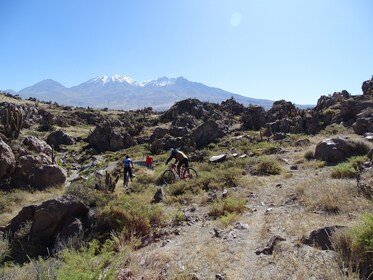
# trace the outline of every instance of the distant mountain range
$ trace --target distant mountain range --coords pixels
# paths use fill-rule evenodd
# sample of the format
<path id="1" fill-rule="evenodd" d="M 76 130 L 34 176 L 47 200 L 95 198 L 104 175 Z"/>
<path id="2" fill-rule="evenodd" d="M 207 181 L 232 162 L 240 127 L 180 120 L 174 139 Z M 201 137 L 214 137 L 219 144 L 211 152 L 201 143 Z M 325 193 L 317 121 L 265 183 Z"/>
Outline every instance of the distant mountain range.
<path id="1" fill-rule="evenodd" d="M 259 99 L 251 98 L 225 91 L 221 89 L 207 86 L 201 83 L 192 82 L 182 77 L 174 78 L 169 78 L 165 77 L 154 80 L 139 83 L 128 77 L 117 75 L 110 77 L 103 75 L 89 80 L 79 85 L 68 88 L 57 82 L 50 79 L 44 80 L 17 92 L 11 90 L 7 90 L 8 93 L 17 94 L 23 98 L 33 97 L 41 101 L 50 101 L 65 105 L 79 106 L 83 107 L 121 109 L 128 110 L 149 107 L 159 111 L 167 109 L 172 106 L 175 102 L 189 98 L 194 98 L 215 103 L 219 103 L 232 97 L 238 102 L 246 106 L 250 104 L 262 106 L 267 109 L 272 107 L 273 101 L 264 99 Z"/>

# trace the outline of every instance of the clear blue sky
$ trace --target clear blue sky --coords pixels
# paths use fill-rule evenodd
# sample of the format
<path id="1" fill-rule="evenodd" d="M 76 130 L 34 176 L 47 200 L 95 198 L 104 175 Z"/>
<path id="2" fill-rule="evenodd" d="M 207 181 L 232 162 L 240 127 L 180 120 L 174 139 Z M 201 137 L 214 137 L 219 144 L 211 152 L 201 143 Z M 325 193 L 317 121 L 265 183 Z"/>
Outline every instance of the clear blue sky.
<path id="1" fill-rule="evenodd" d="M 68 87 L 73 86 L 99 75 L 112 75 L 117 73 L 128 76 L 139 82 L 164 76 L 171 77 L 183 76 L 187 79 L 250 97 L 276 100 L 283 99 L 300 104 L 315 104 L 320 96 L 345 89 L 354 94 L 361 94 L 361 83 L 373 75 L 373 1 L 369 0 L 193 0 L 51 0 L 0 0 L 0 89 L 10 89 L 19 90 L 47 78 L 53 79 Z"/>

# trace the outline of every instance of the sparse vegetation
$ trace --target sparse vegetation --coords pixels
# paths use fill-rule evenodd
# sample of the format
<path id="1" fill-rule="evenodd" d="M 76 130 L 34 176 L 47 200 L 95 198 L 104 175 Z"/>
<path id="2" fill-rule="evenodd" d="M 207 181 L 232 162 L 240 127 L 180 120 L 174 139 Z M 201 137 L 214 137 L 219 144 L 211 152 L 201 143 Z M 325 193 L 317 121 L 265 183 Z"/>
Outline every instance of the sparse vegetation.
<path id="1" fill-rule="evenodd" d="M 359 273 L 362 279 L 370 279 L 373 274 L 373 265 L 372 261 L 373 257 L 373 214 L 362 214 L 360 224 L 352 227 L 352 228 L 343 230 L 337 233 L 333 238 L 333 246 L 339 258 L 339 262 L 341 267 L 349 272 L 349 274 Z"/>
<path id="2" fill-rule="evenodd" d="M 272 136 L 265 136 L 256 131 L 242 131 L 239 116 L 231 117 L 228 109 L 219 118 L 233 126 L 232 132 L 197 150 L 185 143 L 187 153 L 192 159 L 190 165 L 198 171 L 199 177 L 191 182 L 180 180 L 171 185 L 163 186 L 164 196 L 159 204 L 153 201 L 154 194 L 163 184 L 159 178 L 166 167 L 164 163 L 169 155 L 164 145 L 175 146 L 182 137 L 169 136 L 149 142 L 155 127 L 161 127 L 169 131 L 173 120 L 165 120 L 161 123 L 159 113 L 106 111 L 78 109 L 75 113 L 87 119 L 70 119 L 77 124 L 65 127 L 56 125 L 54 117 L 63 115 L 57 105 L 40 102 L 37 107 L 50 111 L 50 127 L 38 132 L 39 122 L 34 122 L 30 128 L 22 128 L 22 135 L 35 135 L 44 140 L 52 128 L 70 132 L 77 141 L 72 145 L 62 145 L 61 151 L 55 151 L 56 162 L 76 178 L 65 188 L 58 187 L 40 191 L 28 187 L 0 190 L 0 226 L 5 225 L 26 205 L 35 204 L 63 194 L 75 195 L 94 212 L 92 225 L 80 239 L 59 242 L 44 259 L 24 256 L 19 264 L 11 257 L 15 251 L 22 253 L 28 247 L 22 243 L 31 230 L 31 223 L 26 224 L 17 232 L 14 241 L 0 234 L 0 279 L 127 279 L 123 275 L 127 272 L 137 279 L 193 279 L 194 274 L 203 279 L 214 278 L 218 272 L 229 279 L 246 279 L 248 270 L 253 280 L 274 277 L 278 279 L 358 279 L 357 272 L 362 273 L 364 268 L 371 269 L 372 233 L 372 214 L 365 214 L 360 225 L 354 226 L 362 212 L 372 213 L 373 209 L 370 197 L 361 195 L 356 183 L 358 166 L 368 160 L 365 156 L 371 145 L 358 138 L 354 148 L 359 155 L 335 166 L 329 166 L 323 161 L 315 160 L 313 148 L 324 136 L 344 134 L 356 139 L 350 128 L 337 124 L 326 126 L 322 134 L 312 135 L 286 133 L 286 139 L 276 141 Z M 106 120 L 120 121 L 138 144 L 115 151 L 97 151 L 86 140 L 96 123 Z M 334 243 L 339 262 L 332 251 L 326 252 L 295 243 L 302 236 L 315 229 L 336 224 L 345 225 L 350 228 L 337 234 Z M 275 234 L 283 236 L 287 240 L 276 245 L 272 257 L 256 257 L 255 250 Z M 127 153 L 134 160 L 136 176 L 128 189 L 123 188 L 122 159 Z M 154 153 L 155 162 L 152 169 L 147 168 L 144 161 L 149 149 Z M 209 157 L 223 153 L 227 155 L 225 161 L 214 163 L 208 161 Z M 232 240 L 224 240 L 225 235 L 213 234 L 215 228 L 231 234 Z M 17 152 L 22 153 L 20 141 L 12 141 Z M 199 125 L 212 117 L 191 120 Z M 297 145 L 296 141 L 307 138 L 306 145 Z M 134 122 L 133 128 L 126 122 L 127 118 Z M 339 112 L 332 108 L 330 115 Z"/>

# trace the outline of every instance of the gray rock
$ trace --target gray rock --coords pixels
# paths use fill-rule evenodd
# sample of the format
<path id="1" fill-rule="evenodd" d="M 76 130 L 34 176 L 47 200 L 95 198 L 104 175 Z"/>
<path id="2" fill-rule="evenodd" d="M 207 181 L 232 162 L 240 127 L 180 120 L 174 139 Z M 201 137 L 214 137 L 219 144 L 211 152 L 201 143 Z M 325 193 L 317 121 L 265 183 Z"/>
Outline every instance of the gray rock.
<path id="1" fill-rule="evenodd" d="M 16 163 L 15 157 L 12 150 L 10 146 L 5 143 L 4 141 L 0 140 L 0 178 L 4 176 L 8 176 L 12 174 L 13 173 L 15 169 Z"/>

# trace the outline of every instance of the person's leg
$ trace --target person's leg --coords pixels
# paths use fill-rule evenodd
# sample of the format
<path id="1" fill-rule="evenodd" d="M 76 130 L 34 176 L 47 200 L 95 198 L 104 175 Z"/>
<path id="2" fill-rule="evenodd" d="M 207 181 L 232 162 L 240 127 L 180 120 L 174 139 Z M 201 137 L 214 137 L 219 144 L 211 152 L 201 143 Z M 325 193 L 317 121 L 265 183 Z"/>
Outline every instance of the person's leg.
<path id="1" fill-rule="evenodd" d="M 133 174 L 132 173 L 132 168 L 128 168 L 129 177 L 131 180 L 132 181 Z"/>
<path id="2" fill-rule="evenodd" d="M 123 180 L 123 184 L 124 186 L 127 179 L 127 169 L 128 168 L 124 167 L 124 175 Z"/>

